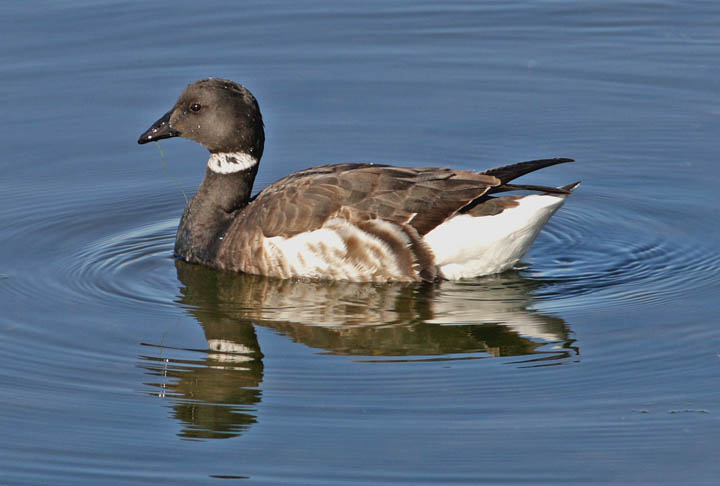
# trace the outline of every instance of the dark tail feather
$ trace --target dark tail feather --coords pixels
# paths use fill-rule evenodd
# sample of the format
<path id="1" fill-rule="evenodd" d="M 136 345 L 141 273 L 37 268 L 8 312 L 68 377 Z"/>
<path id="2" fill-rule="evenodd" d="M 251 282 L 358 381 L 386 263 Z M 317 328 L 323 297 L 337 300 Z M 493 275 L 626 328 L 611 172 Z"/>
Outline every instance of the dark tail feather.
<path id="1" fill-rule="evenodd" d="M 512 180 L 534 171 L 557 164 L 569 162 L 573 162 L 575 159 L 565 158 L 554 158 L 552 159 L 543 159 L 517 163 L 484 171 L 482 174 L 498 177 L 503 185 Z"/>
<path id="2" fill-rule="evenodd" d="M 560 187 L 529 185 L 505 184 L 496 188 L 492 188 L 489 192 L 489 194 L 493 194 L 502 192 L 522 190 L 533 191 L 555 194 L 571 194 L 574 189 L 579 186 L 581 182 L 577 180 L 577 182 Z"/>
<path id="3" fill-rule="evenodd" d="M 568 191 L 568 193 L 570 193 L 579 186 L 580 186 L 581 182 L 582 181 L 576 181 L 576 182 L 563 186 L 562 186 L 559 188 Z"/>

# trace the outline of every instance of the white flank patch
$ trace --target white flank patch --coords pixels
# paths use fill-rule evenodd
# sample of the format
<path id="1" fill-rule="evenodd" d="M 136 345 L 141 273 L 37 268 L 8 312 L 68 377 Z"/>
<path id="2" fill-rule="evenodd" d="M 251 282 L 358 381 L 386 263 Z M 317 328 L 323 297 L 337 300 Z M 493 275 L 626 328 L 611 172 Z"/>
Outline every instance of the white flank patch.
<path id="1" fill-rule="evenodd" d="M 240 152 L 236 152 L 234 153 L 212 153 L 208 161 L 208 168 L 214 172 L 222 174 L 229 174 L 248 169 L 256 165 L 258 161 L 256 158 L 246 153 Z"/>
<path id="2" fill-rule="evenodd" d="M 567 196 L 549 195 L 528 195 L 518 200 L 519 206 L 506 209 L 498 215 L 474 217 L 466 214 L 456 216 L 440 225 L 424 236 L 424 240 L 431 248 L 436 258 L 435 262 L 443 276 L 448 279 L 468 278 L 502 272 L 512 267 L 527 251 L 542 228 L 552 215 L 563 203 Z"/>
<path id="3" fill-rule="evenodd" d="M 396 262 L 394 253 L 385 242 L 340 218 L 327 221 L 324 226 L 317 230 L 299 234 L 289 238 L 279 237 L 265 238 L 264 243 L 266 253 L 270 256 L 275 267 L 282 270 L 284 278 L 294 277 L 360 281 L 379 281 L 407 279 Z M 365 249 L 365 258 L 360 262 L 348 259 L 345 241 L 351 238 L 357 239 L 359 247 Z"/>

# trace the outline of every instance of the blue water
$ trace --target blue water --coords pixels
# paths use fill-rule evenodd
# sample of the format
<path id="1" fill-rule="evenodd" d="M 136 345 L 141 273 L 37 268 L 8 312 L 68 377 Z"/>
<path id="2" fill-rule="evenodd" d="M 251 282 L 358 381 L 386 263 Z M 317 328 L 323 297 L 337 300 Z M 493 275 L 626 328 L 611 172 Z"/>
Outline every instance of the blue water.
<path id="1" fill-rule="evenodd" d="M 3 86 L 0 233 L 0 483 L 5 484 L 333 484 L 715 484 L 720 474 L 720 327 L 717 320 L 720 271 L 719 183 L 720 121 L 720 7 L 713 2 L 276 2 L 152 3 L 35 1 L 0 5 L 0 77 Z M 138 135 L 170 108 L 186 83 L 208 76 L 228 77 L 245 85 L 257 96 L 266 122 L 267 144 L 256 185 L 257 190 L 288 173 L 320 163 L 356 161 L 477 169 L 534 158 L 564 156 L 579 161 L 529 175 L 526 183 L 553 185 L 584 181 L 515 270 L 493 277 L 431 285 L 375 285 L 287 282 L 224 273 L 173 261 L 172 248 L 179 214 L 201 180 L 207 155 L 203 148 L 182 139 L 163 141 L 159 147 L 136 145 Z"/>

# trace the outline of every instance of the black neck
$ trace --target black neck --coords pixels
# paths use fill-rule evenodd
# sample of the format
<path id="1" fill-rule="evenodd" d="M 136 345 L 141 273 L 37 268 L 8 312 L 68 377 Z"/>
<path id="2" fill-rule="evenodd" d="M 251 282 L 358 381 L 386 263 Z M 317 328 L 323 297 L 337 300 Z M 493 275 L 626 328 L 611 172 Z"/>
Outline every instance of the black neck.
<path id="1" fill-rule="evenodd" d="M 210 264 L 214 260 L 218 247 L 227 228 L 233 220 L 234 212 L 246 206 L 249 202 L 253 184 L 258 168 L 257 164 L 250 168 L 229 174 L 221 174 L 214 172 L 208 168 L 203 181 L 196 193 L 185 209 L 178 228 L 174 253 L 187 261 Z"/>

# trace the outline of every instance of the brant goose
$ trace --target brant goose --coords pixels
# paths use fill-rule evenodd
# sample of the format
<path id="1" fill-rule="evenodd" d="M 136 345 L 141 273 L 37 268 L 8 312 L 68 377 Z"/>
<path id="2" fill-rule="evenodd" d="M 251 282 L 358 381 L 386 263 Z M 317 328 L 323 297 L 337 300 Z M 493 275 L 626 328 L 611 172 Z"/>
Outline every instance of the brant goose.
<path id="1" fill-rule="evenodd" d="M 265 138 L 262 118 L 257 101 L 247 89 L 227 79 L 209 78 L 188 85 L 172 109 L 140 136 L 138 144 L 179 136 L 198 142 L 211 152 L 203 182 L 181 216 L 174 251 L 180 259 L 221 269 L 284 278 L 339 279 L 355 281 L 411 281 L 467 278 L 501 272 L 511 268 L 526 252 L 546 222 L 579 183 L 556 188 L 509 184 L 512 180 L 533 171 L 573 159 L 559 158 L 529 161 L 478 172 L 445 168 L 407 168 L 368 163 L 348 163 L 315 167 L 291 174 L 251 197 L 251 190 L 263 151 Z M 531 191 L 525 195 L 502 194 L 514 190 Z"/>

